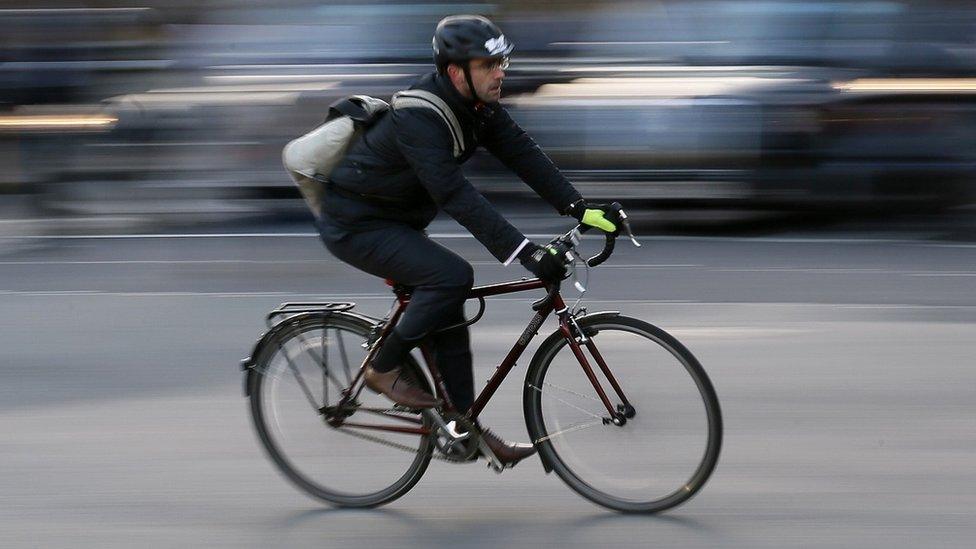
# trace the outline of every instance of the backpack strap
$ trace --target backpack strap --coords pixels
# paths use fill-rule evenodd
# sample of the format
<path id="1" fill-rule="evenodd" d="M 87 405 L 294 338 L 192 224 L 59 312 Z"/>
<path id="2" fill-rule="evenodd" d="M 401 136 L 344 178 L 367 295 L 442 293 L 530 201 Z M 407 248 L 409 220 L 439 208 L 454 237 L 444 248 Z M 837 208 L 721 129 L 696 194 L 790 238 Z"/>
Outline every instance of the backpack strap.
<path id="1" fill-rule="evenodd" d="M 408 108 L 423 108 L 431 110 L 437 113 L 447 126 L 453 138 L 453 154 L 456 159 L 464 152 L 464 134 L 452 109 L 437 95 L 423 90 L 405 90 L 395 94 L 392 99 L 393 109 Z"/>
<path id="2" fill-rule="evenodd" d="M 363 126 L 367 126 L 372 124 L 378 116 L 387 110 L 389 106 L 386 102 L 379 99 L 368 96 L 360 95 L 352 95 L 343 98 L 333 103 L 329 108 L 329 114 L 326 120 L 328 122 L 339 116 L 345 116 L 350 118 L 356 123 Z"/>

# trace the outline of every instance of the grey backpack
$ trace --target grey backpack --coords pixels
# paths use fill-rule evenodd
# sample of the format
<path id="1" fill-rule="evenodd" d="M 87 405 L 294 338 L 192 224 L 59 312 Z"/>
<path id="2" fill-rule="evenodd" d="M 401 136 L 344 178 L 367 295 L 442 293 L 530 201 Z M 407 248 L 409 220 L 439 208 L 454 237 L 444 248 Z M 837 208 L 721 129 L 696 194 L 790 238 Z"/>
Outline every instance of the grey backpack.
<path id="1" fill-rule="evenodd" d="M 324 183 L 340 160 L 344 157 L 349 146 L 359 134 L 390 107 L 386 102 L 369 96 L 355 95 L 340 100 L 330 106 L 328 115 L 324 123 L 310 132 L 289 142 L 284 148 L 282 154 L 283 164 L 300 191 L 308 206 L 316 218 L 321 217 L 321 202 L 324 191 Z"/>
<path id="2" fill-rule="evenodd" d="M 384 100 L 362 95 L 353 95 L 342 99 L 330 106 L 326 121 L 310 132 L 289 142 L 284 148 L 282 154 L 283 164 L 300 191 L 308 206 L 316 218 L 321 218 L 321 203 L 324 192 L 324 185 L 335 167 L 345 155 L 351 143 L 391 107 Z M 452 136 L 454 157 L 459 157 L 464 149 L 464 137 L 455 115 L 448 105 L 437 95 L 421 90 L 405 90 L 394 95 L 392 101 L 393 109 L 418 108 L 429 109 L 437 113 L 447 126 Z"/>

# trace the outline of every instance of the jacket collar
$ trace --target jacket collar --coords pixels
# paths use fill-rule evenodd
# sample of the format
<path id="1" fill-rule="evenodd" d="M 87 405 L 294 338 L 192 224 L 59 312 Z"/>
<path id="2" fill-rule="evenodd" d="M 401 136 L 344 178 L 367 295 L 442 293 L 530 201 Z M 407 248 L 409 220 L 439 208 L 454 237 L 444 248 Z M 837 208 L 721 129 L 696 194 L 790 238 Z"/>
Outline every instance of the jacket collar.
<path id="1" fill-rule="evenodd" d="M 457 114 L 466 118 L 483 118 L 490 115 L 493 112 L 490 105 L 467 98 L 460 94 L 451 82 L 449 78 L 438 73 L 434 73 L 433 79 L 440 92 L 440 94 L 448 103 Z"/>
<path id="2" fill-rule="evenodd" d="M 458 92 L 447 76 L 435 73 L 433 79 L 439 93 L 453 109 L 457 115 L 464 116 L 469 118 L 474 116 L 474 101 L 463 96 Z"/>

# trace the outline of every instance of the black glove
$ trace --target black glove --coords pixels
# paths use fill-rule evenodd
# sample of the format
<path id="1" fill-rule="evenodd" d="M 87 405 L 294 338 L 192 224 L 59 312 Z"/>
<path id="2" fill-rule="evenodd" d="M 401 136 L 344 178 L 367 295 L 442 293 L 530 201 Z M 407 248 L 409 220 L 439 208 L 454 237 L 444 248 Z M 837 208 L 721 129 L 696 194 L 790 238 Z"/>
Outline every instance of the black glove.
<path id="1" fill-rule="evenodd" d="M 580 199 L 570 205 L 565 209 L 564 213 L 573 217 L 579 221 L 585 227 L 595 227 L 607 233 L 615 235 L 619 233 L 620 229 L 620 216 L 618 211 L 620 207 L 618 203 L 606 204 L 588 204 L 585 200 Z"/>
<path id="2" fill-rule="evenodd" d="M 545 282 L 551 283 L 559 281 L 566 277 L 567 273 L 566 268 L 561 258 L 556 255 L 548 248 L 544 248 L 530 242 L 520 251 L 517 257 L 522 265 L 536 276 Z"/>

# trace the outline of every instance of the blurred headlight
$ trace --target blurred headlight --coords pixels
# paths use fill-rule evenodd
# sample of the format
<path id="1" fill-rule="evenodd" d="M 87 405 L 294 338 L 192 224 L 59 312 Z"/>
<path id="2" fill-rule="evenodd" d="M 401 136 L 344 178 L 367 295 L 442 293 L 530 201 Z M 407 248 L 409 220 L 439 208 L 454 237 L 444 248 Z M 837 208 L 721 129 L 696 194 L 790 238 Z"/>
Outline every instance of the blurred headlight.
<path id="1" fill-rule="evenodd" d="M 0 131 L 47 131 L 51 130 L 82 131 L 102 130 L 111 128 L 119 119 L 106 115 L 81 115 L 77 114 L 63 115 L 46 114 L 44 115 L 0 115 Z"/>
<path id="2" fill-rule="evenodd" d="M 873 78 L 871 79 L 860 79 L 844 82 L 833 82 L 832 88 L 846 92 L 863 93 L 890 92 L 913 93 L 976 93 L 976 78 Z"/>

